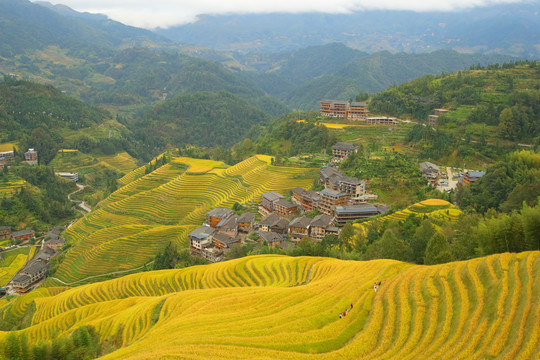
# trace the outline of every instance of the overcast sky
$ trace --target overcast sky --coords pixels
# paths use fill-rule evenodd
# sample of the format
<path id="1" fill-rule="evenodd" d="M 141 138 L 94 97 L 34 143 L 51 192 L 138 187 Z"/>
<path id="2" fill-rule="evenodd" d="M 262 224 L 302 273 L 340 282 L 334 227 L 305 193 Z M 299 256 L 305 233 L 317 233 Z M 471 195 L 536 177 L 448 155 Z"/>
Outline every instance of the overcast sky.
<path id="1" fill-rule="evenodd" d="M 525 2 L 521 0 L 60 0 L 48 0 L 51 2 L 64 4 L 78 11 L 83 11 L 106 14 L 112 19 L 134 26 L 146 28 L 167 27 L 195 21 L 200 14 L 236 14 L 282 12 L 293 13 L 312 12 L 335 13 L 348 13 L 356 11 L 382 9 L 425 11 L 437 10 L 442 11 L 455 11 L 474 7 L 505 3 Z"/>

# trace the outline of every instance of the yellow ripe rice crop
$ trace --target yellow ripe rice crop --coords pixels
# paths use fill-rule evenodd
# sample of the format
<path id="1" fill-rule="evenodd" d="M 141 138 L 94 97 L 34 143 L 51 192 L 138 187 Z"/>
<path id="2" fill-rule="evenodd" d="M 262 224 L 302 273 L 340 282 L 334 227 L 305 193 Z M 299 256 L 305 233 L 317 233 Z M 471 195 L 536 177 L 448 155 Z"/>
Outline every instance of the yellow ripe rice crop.
<path id="1" fill-rule="evenodd" d="M 447 201 L 440 199 L 428 199 L 423 201 L 422 200 L 419 204 L 421 205 L 428 206 L 451 206 L 452 204 Z"/>
<path id="2" fill-rule="evenodd" d="M 3 152 L 12 151 L 14 147 L 17 149 L 17 147 L 16 143 L 1 143 L 0 146 L 0 152 Z"/>
<path id="3" fill-rule="evenodd" d="M 286 194 L 290 189 L 300 186 L 310 188 L 314 180 L 304 174 L 314 169 L 272 166 L 268 157 L 260 154 L 230 167 L 219 161 L 181 157 L 173 157 L 170 162 L 146 175 L 144 167 L 133 171 L 119 181 L 126 185 L 121 187 L 100 203 L 95 209 L 66 230 L 66 237 L 74 246 L 69 249 L 57 273 L 57 277 L 62 281 L 70 283 L 92 276 L 137 268 L 151 261 L 160 250 L 170 241 L 181 247 L 187 244 L 187 233 L 202 224 L 205 213 L 216 207 L 230 208 L 237 202 L 241 204 L 253 201 L 258 202 L 262 193 L 269 191 L 274 191 Z"/>
<path id="4" fill-rule="evenodd" d="M 135 159 L 130 155 L 126 152 L 122 152 L 115 155 L 109 156 L 103 156 L 99 158 L 102 161 L 121 172 L 126 173 L 130 172 L 138 167 Z"/>
<path id="5" fill-rule="evenodd" d="M 101 341 L 116 339 L 122 346 L 102 359 L 352 359 L 482 359 L 486 358 L 515 359 L 537 359 L 540 355 L 540 343 L 538 322 L 540 281 L 533 276 L 540 272 L 540 251 L 517 254 L 504 254 L 435 266 L 419 266 L 391 260 L 378 260 L 363 262 L 311 257 L 289 257 L 277 255 L 260 255 L 204 266 L 141 273 L 99 283 L 84 285 L 59 292 L 52 289 L 41 289 L 0 306 L 0 316 L 24 313 L 33 301 L 35 308 L 29 327 L 16 332 L 26 335 L 32 343 L 48 340 L 53 336 L 67 336 L 80 325 L 92 325 L 101 336 Z M 500 277 L 494 278 L 486 273 L 488 261 Z M 383 280 L 377 292 L 373 288 L 373 282 Z M 0 332 L 0 340 L 7 338 L 8 332 Z M 504 311 L 504 316 L 496 315 L 497 309 Z M 158 310 L 158 318 L 151 317 Z"/>

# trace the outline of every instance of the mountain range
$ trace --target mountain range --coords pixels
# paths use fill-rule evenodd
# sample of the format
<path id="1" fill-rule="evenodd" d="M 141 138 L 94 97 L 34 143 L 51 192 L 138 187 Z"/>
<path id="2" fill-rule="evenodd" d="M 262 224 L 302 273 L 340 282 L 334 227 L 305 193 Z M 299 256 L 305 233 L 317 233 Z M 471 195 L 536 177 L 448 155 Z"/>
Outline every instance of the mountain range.
<path id="1" fill-rule="evenodd" d="M 273 52 L 296 49 L 335 42 L 340 42 L 350 47 L 372 53 L 385 50 L 392 52 L 429 52 L 439 49 L 451 49 L 462 52 L 493 53 L 509 54 L 522 57 L 537 57 L 540 53 L 539 11 L 540 7 L 538 1 L 518 4 L 508 4 L 478 7 L 462 11 L 436 12 L 421 12 L 388 10 L 355 12 L 350 14 L 322 14 L 318 13 L 296 14 L 275 14 L 203 15 L 195 22 L 165 29 L 158 29 L 156 32 L 175 40 L 220 50 L 248 52 L 252 51 Z"/>

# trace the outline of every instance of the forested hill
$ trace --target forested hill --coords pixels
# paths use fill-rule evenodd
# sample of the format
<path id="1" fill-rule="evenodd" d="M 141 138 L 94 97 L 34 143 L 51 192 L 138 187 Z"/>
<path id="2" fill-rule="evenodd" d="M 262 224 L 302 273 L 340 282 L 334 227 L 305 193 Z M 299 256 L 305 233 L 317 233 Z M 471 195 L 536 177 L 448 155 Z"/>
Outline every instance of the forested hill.
<path id="1" fill-rule="evenodd" d="M 246 135 L 253 125 L 267 122 L 269 118 L 266 114 L 242 99 L 227 92 L 196 92 L 198 93 L 180 95 L 157 105 L 142 117 L 135 120 L 134 124 L 130 125 L 134 132 L 136 137 L 150 147 L 163 148 L 168 144 L 178 147 L 186 145 L 213 146 L 229 146 L 241 140 Z"/>
<path id="2" fill-rule="evenodd" d="M 40 152 L 40 160 L 46 163 L 53 158 L 60 147 L 67 145 L 64 141 L 64 135 L 76 133 L 82 129 L 98 126 L 112 119 L 111 114 L 105 111 L 64 95 L 57 89 L 51 86 L 38 84 L 6 77 L 0 84 L 0 143 L 7 142 L 19 143 L 19 148 L 34 147 Z"/>
<path id="3" fill-rule="evenodd" d="M 169 98 L 179 94 L 200 91 L 227 91 L 240 96 L 272 115 L 280 115 L 290 110 L 276 99 L 267 96 L 257 83 L 240 78 L 233 72 L 214 62 L 179 54 L 181 46 L 149 31 L 131 27 L 97 16 L 78 13 L 68 8 L 49 5 L 49 8 L 24 0 L 0 0 L 0 23 L 2 27 L 0 34 L 0 74 L 13 74 L 17 77 L 54 85 L 68 94 L 93 104 L 117 108 L 126 108 L 133 113 L 132 107 L 153 104 L 165 98 Z"/>
<path id="4" fill-rule="evenodd" d="M 373 96 L 370 106 L 371 112 L 403 117 L 410 117 L 424 122 L 436 107 L 450 110 L 446 115 L 439 117 L 437 126 L 439 130 L 477 137 L 482 141 L 493 141 L 497 138 L 518 142 L 537 142 L 540 135 L 540 64 L 534 61 L 489 66 L 485 68 L 480 66 L 473 67 L 469 70 L 440 76 L 426 76 L 404 84 L 391 88 Z"/>
<path id="5" fill-rule="evenodd" d="M 51 45 L 61 45 L 74 51 L 85 48 L 90 44 L 97 48 L 96 55 L 102 48 L 123 46 L 150 45 L 160 47 L 170 46 L 174 42 L 149 31 L 124 25 L 118 22 L 110 20 L 102 16 L 86 17 L 65 16 L 67 12 L 59 13 L 60 8 L 49 8 L 24 0 L 0 0 L 0 20 L 2 27 L 0 34 L 0 56 L 8 58 L 25 52 L 29 50 L 42 49 Z"/>

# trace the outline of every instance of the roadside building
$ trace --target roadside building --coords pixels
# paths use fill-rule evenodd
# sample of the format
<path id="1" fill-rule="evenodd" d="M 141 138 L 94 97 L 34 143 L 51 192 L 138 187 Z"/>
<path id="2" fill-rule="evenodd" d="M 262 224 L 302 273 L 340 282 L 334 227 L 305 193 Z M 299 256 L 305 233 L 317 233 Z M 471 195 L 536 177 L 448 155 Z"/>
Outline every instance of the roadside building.
<path id="1" fill-rule="evenodd" d="M 61 250 L 65 244 L 65 240 L 61 238 L 57 237 L 56 237 L 45 243 L 45 246 L 50 248 L 56 252 L 62 251 Z"/>
<path id="2" fill-rule="evenodd" d="M 6 162 L 5 157 L 1 156 L 0 156 L 0 170 L 4 169 L 5 165 L 6 167 Z"/>
<path id="3" fill-rule="evenodd" d="M 374 216 L 380 214 L 377 208 L 371 204 L 367 203 L 363 203 L 365 204 L 347 205 L 336 206 L 334 210 L 335 216 L 335 224 L 341 227 L 345 225 L 349 221 L 353 221 L 358 219 L 363 218 Z"/>
<path id="4" fill-rule="evenodd" d="M 34 237 L 35 237 L 35 231 L 30 229 L 26 229 L 28 230 L 15 231 L 11 233 L 11 238 L 15 241 L 20 240 L 22 241 L 30 239 Z"/>
<path id="5" fill-rule="evenodd" d="M 448 113 L 449 111 L 448 109 L 444 109 L 440 108 L 438 109 L 434 109 L 434 114 L 437 115 L 443 115 Z"/>
<path id="6" fill-rule="evenodd" d="M 10 283 L 12 286 L 14 291 L 18 293 L 25 293 L 29 291 L 32 285 L 45 277 L 46 272 L 48 268 L 48 263 L 43 261 L 34 260 L 26 266 L 16 275 L 15 275 Z"/>
<path id="7" fill-rule="evenodd" d="M 422 176 L 426 178 L 431 185 L 436 186 L 438 183 L 439 176 L 440 174 L 440 170 L 438 166 L 430 162 L 423 162 L 419 164 L 422 175 Z"/>
<path id="8" fill-rule="evenodd" d="M 352 154 L 354 154 L 358 152 L 358 146 L 354 145 L 354 144 L 342 142 L 339 142 L 334 145 L 333 145 L 332 149 L 333 161 L 337 161 L 335 162 L 341 161 L 345 159 Z"/>
<path id="9" fill-rule="evenodd" d="M 245 213 L 244 213 L 237 219 L 238 229 L 239 232 L 249 233 L 253 228 L 255 221 L 255 214 L 247 212 Z"/>
<path id="10" fill-rule="evenodd" d="M 319 210 L 323 213 L 329 215 L 333 215 L 333 207 L 340 205 L 345 205 L 348 199 L 348 195 L 340 191 L 335 190 L 328 188 L 324 188 L 320 193 L 321 199 L 319 203 Z"/>
<path id="11" fill-rule="evenodd" d="M 320 200 L 320 196 L 317 192 L 313 191 L 306 190 L 300 187 L 292 189 L 292 201 L 299 205 L 306 211 L 312 211 L 318 208 L 318 204 Z"/>
<path id="12" fill-rule="evenodd" d="M 470 184 L 475 182 L 479 179 L 484 176 L 486 172 L 472 171 L 468 171 L 463 174 L 463 178 L 462 180 L 463 184 Z"/>
<path id="13" fill-rule="evenodd" d="M 223 250 L 215 248 L 216 247 L 208 247 L 210 248 L 205 248 L 202 253 L 201 256 L 202 257 L 210 262 L 214 263 L 219 262 L 224 260 L 223 251 Z"/>
<path id="14" fill-rule="evenodd" d="M 298 217 L 294 219 L 289 223 L 288 227 L 288 231 L 289 237 L 291 241 L 301 241 L 304 236 L 309 236 L 310 224 L 312 219 L 302 216 L 303 217 Z"/>
<path id="15" fill-rule="evenodd" d="M 7 239 L 11 238 L 11 227 L 9 226 L 0 226 L 0 239 Z"/>
<path id="16" fill-rule="evenodd" d="M 296 215 L 298 210 L 298 206 L 284 199 L 278 199 L 274 204 L 274 212 L 282 216 L 287 216 Z"/>
<path id="17" fill-rule="evenodd" d="M 7 151 L 3 152 L 0 152 L 0 157 L 3 158 L 4 158 L 5 165 L 14 163 L 15 158 L 14 151 Z"/>
<path id="18" fill-rule="evenodd" d="M 397 118 L 393 117 L 386 117 L 380 116 L 378 117 L 367 117 L 366 122 L 367 125 L 395 125 L 399 124 Z"/>
<path id="19" fill-rule="evenodd" d="M 55 175 L 59 176 L 66 179 L 74 181 L 78 181 L 78 173 L 76 172 L 55 172 Z"/>
<path id="20" fill-rule="evenodd" d="M 211 227 L 216 228 L 217 226 L 220 222 L 233 214 L 233 212 L 231 209 L 221 208 L 216 208 L 206 213 L 206 223 Z"/>
<path id="21" fill-rule="evenodd" d="M 34 165 L 38 164 L 38 153 L 35 149 L 31 148 L 26 152 L 24 154 L 24 162 L 30 165 Z"/>
<path id="22" fill-rule="evenodd" d="M 428 125 L 433 128 L 436 128 L 438 120 L 438 115 L 435 115 L 431 114 L 433 115 L 428 115 Z"/>
<path id="23" fill-rule="evenodd" d="M 203 250 L 207 248 L 212 246 L 212 237 L 216 231 L 215 228 L 208 226 L 202 226 L 187 234 L 190 241 L 190 253 L 193 255 L 197 255 L 202 256 Z"/>

